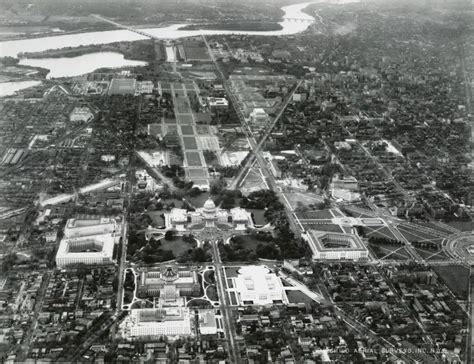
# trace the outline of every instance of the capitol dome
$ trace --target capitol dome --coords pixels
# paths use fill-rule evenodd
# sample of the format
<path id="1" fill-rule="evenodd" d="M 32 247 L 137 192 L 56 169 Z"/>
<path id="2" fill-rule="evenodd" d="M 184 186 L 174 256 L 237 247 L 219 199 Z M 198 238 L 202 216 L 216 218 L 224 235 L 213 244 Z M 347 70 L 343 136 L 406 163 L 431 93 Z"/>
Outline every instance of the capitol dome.
<path id="1" fill-rule="evenodd" d="M 204 204 L 203 208 L 205 212 L 210 213 L 214 213 L 216 209 L 216 207 L 214 201 L 211 199 L 207 199 L 205 203 Z"/>

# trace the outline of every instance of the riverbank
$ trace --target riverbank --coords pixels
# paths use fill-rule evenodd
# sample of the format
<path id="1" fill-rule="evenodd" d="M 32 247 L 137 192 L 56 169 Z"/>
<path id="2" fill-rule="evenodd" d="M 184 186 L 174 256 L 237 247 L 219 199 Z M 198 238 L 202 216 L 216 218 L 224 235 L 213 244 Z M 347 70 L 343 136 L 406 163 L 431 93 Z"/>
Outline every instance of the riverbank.
<path id="1" fill-rule="evenodd" d="M 88 27 L 80 28 L 72 30 L 66 30 L 56 31 L 52 30 L 48 32 L 34 32 L 34 28 L 31 32 L 17 33 L 16 35 L 10 36 L 0 35 L 0 42 L 19 41 L 23 40 L 43 38 L 48 37 L 52 37 L 66 35 L 72 35 L 91 32 L 97 32 L 108 31 L 117 29 L 110 24 L 104 23 L 96 27 Z M 26 25 L 25 28 L 29 28 Z"/>
<path id="2" fill-rule="evenodd" d="M 284 29 L 283 28 L 280 23 L 272 22 L 219 22 L 217 23 L 208 23 L 192 24 L 179 28 L 179 30 L 199 30 L 203 29 L 207 30 L 211 30 L 244 31 L 276 31 Z"/>
<path id="3" fill-rule="evenodd" d="M 28 80 L 30 81 L 24 80 L 26 81 L 4 82 L 0 83 L 0 97 L 11 96 L 13 95 L 17 92 L 24 89 L 31 87 L 36 86 L 41 84 L 41 81 L 35 80 Z"/>
<path id="4" fill-rule="evenodd" d="M 110 52 L 123 54 L 125 60 L 132 60 L 148 62 L 154 61 L 155 53 L 150 45 L 151 40 L 144 40 L 131 42 L 127 41 L 104 44 L 87 45 L 75 47 L 66 47 L 58 49 L 50 49 L 38 52 L 25 52 L 17 54 L 19 59 L 34 59 L 57 58 L 73 58 L 92 53 L 97 53 Z"/>
<path id="5" fill-rule="evenodd" d="M 47 75 L 48 79 L 81 76 L 93 72 L 99 69 L 119 69 L 143 66 L 147 65 L 147 62 L 134 60 L 125 60 L 123 54 L 115 52 L 97 52 L 93 53 L 88 53 L 81 56 L 74 57 L 50 58 L 43 58 L 31 59 L 25 58 L 20 61 L 21 63 L 26 65 L 45 68 L 51 71 Z"/>
<path id="6" fill-rule="evenodd" d="M 29 32 L 19 33 L 13 36 L 7 36 L 0 34 L 0 42 L 20 41 L 24 40 L 44 38 L 82 34 L 102 32 L 112 31 L 117 30 L 117 27 L 111 24 L 104 22 L 100 22 L 97 26 L 80 28 L 76 29 L 56 31 L 52 30 L 48 32 Z M 177 23 L 170 21 L 166 21 L 155 24 L 144 24 L 136 25 L 131 24 L 129 25 L 135 28 L 138 29 L 158 28 L 167 27 Z M 29 28 L 26 25 L 25 28 Z"/>
<path id="7" fill-rule="evenodd" d="M 66 47 L 72 47 L 93 45 L 100 44 L 107 44 L 124 41 L 134 41 L 146 39 L 145 36 L 134 33 L 130 31 L 121 29 L 122 30 L 116 30 L 100 32 L 82 33 L 69 35 L 58 35 L 51 37 L 44 37 L 38 38 L 4 42 L 0 42 L 1 55 L 16 57 L 18 54 L 26 51 L 31 52 L 39 52 L 51 49 L 58 49 Z M 158 39 L 176 39 L 188 37 L 198 36 L 202 34 L 208 35 L 219 34 L 239 34 L 269 36 L 280 36 L 291 35 L 305 31 L 311 23 L 305 22 L 285 21 L 286 18 L 291 19 L 305 18 L 309 20 L 314 19 L 306 14 L 302 13 L 302 9 L 308 6 L 311 2 L 286 6 L 281 8 L 285 14 L 281 23 L 282 29 L 274 31 L 241 31 L 219 30 L 180 30 L 178 29 L 190 24 L 176 24 L 162 28 L 142 29 Z"/>
<path id="8" fill-rule="evenodd" d="M 20 64 L 18 59 L 9 57 L 0 57 L 0 82 L 4 83 L 9 82 L 18 82 L 34 80 L 41 79 L 45 79 L 47 74 L 48 74 L 50 70 L 39 67 L 24 65 Z"/>

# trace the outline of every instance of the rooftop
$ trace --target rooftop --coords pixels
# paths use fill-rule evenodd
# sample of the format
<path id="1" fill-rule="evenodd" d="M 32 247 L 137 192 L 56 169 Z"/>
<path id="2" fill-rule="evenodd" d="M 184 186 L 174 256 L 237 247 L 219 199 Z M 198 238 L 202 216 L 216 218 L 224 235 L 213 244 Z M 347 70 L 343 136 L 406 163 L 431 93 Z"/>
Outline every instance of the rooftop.
<path id="1" fill-rule="evenodd" d="M 319 251 L 347 250 L 354 251 L 365 251 L 367 250 L 360 238 L 360 237 L 354 234 L 335 233 L 329 232 L 331 233 L 314 230 L 309 230 L 309 234 L 311 239 L 314 243 L 314 247 Z"/>

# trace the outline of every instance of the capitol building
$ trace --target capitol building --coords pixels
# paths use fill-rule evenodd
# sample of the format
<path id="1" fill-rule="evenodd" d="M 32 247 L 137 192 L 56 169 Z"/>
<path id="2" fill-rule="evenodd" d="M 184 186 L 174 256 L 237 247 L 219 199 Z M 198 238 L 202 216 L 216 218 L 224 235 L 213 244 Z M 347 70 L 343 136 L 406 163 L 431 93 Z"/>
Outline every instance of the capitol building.
<path id="1" fill-rule="evenodd" d="M 238 207 L 228 210 L 222 209 L 217 207 L 212 199 L 208 199 L 203 206 L 195 211 L 190 211 L 183 209 L 175 208 L 165 215 L 165 223 L 167 229 L 174 229 L 178 231 L 186 231 L 190 229 L 197 230 L 207 228 L 214 228 L 226 230 L 231 230 L 244 231 L 248 228 L 253 228 L 254 226 L 250 212 Z"/>

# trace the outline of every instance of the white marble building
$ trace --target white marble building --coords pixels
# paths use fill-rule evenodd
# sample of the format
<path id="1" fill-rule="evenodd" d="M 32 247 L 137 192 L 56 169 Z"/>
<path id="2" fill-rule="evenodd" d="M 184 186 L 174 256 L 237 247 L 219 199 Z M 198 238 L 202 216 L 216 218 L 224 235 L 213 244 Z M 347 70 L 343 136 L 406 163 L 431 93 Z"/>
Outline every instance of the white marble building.
<path id="1" fill-rule="evenodd" d="M 212 199 L 208 199 L 202 208 L 200 208 L 195 211 L 190 211 L 183 209 L 174 208 L 167 214 L 165 214 L 165 218 L 166 228 L 171 228 L 180 231 L 186 231 L 194 225 L 202 224 L 208 228 L 219 227 L 219 225 L 228 227 L 226 228 L 240 231 L 244 231 L 249 227 L 253 227 L 253 223 L 251 213 L 239 207 L 227 210 L 216 207 Z"/>

